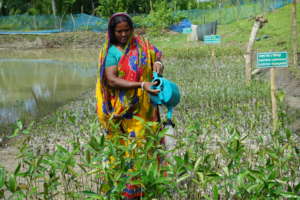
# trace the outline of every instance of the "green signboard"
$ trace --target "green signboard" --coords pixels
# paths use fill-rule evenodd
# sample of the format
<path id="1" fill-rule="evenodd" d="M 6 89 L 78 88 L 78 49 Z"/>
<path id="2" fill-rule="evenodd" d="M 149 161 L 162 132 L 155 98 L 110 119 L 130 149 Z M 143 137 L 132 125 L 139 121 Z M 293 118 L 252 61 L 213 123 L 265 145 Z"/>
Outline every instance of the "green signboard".
<path id="1" fill-rule="evenodd" d="M 288 67 L 288 53 L 286 52 L 265 52 L 263 53 L 257 53 L 257 67 L 259 68 L 263 68 L 280 67 Z"/>
<path id="2" fill-rule="evenodd" d="M 204 43 L 207 44 L 217 44 L 221 42 L 221 36 L 219 35 L 205 35 L 204 38 Z"/>
<path id="3" fill-rule="evenodd" d="M 187 34 L 192 32 L 192 29 L 190 28 L 183 28 L 183 29 L 182 33 Z"/>

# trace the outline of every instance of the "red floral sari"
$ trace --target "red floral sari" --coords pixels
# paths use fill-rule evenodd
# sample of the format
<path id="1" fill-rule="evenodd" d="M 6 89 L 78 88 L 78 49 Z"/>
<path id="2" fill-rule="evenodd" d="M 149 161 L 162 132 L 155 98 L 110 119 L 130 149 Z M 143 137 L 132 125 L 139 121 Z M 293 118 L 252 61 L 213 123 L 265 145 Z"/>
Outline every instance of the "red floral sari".
<path id="1" fill-rule="evenodd" d="M 145 122 L 159 122 L 159 111 L 157 106 L 152 104 L 148 93 L 140 88 L 132 89 L 122 89 L 109 87 L 104 75 L 106 57 L 109 47 L 109 40 L 107 40 L 99 55 L 99 71 L 97 79 L 96 91 L 97 105 L 97 112 L 100 123 L 107 132 L 109 138 L 113 137 L 116 134 L 127 134 L 131 137 L 135 137 L 142 146 L 145 134 L 150 134 L 157 131 L 158 125 L 154 123 L 151 131 L 150 131 L 144 127 Z M 117 66 L 117 73 L 118 77 L 129 81 L 141 82 L 146 81 L 148 82 L 152 80 L 153 63 L 161 57 L 161 52 L 147 41 L 141 37 L 132 36 L 129 41 L 125 49 L 125 51 Z M 136 185 L 127 184 L 125 189 L 122 195 L 128 199 L 133 199 L 143 196 L 143 193 L 140 187 Z M 115 126 L 115 124 L 119 124 L 119 126 Z"/>

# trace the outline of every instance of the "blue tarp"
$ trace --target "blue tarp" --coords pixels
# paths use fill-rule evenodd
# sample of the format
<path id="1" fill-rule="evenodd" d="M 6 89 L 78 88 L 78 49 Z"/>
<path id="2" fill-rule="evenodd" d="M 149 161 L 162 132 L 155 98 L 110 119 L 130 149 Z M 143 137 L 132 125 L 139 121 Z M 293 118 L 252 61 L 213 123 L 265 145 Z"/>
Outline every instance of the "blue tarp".
<path id="1" fill-rule="evenodd" d="M 187 19 L 185 19 L 183 20 L 179 23 L 175 25 L 172 25 L 170 28 L 170 30 L 177 32 L 183 32 L 183 29 L 186 28 L 191 28 L 191 24 L 192 25 L 190 21 Z"/>

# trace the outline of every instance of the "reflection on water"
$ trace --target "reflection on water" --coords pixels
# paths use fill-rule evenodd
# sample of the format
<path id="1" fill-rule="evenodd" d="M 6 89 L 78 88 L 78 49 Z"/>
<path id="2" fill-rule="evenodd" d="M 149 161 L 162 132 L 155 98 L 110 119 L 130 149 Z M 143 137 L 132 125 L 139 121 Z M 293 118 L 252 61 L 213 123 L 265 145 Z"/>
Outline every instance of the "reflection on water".
<path id="1" fill-rule="evenodd" d="M 44 113 L 52 110 L 70 100 L 73 99 L 88 88 L 93 87 L 95 82 L 96 68 L 94 63 L 86 64 L 64 62 L 60 61 L 48 60 L 18 59 L 0 59 L 0 125 L 12 123 L 21 118 L 32 117 L 36 117 Z"/>

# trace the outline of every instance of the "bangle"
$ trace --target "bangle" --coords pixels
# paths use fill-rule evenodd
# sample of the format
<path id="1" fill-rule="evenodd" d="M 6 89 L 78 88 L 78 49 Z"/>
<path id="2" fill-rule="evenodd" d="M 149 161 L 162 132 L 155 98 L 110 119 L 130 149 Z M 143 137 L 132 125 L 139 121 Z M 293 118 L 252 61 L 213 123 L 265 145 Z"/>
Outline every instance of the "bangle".
<path id="1" fill-rule="evenodd" d="M 141 89 L 144 90 L 144 86 L 145 82 L 142 82 L 141 85 Z"/>

